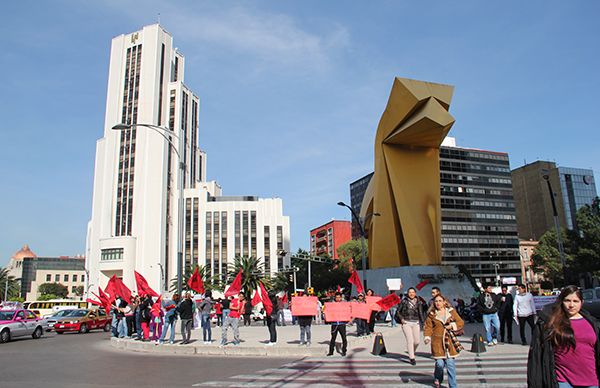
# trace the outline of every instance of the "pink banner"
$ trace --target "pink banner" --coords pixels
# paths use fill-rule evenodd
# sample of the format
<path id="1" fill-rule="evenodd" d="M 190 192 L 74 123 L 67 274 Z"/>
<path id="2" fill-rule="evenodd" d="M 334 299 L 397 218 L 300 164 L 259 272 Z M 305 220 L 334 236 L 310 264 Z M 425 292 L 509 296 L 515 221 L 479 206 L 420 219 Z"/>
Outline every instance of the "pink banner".
<path id="1" fill-rule="evenodd" d="M 380 296 L 366 296 L 366 301 L 368 306 L 369 305 L 370 306 L 372 311 L 382 311 L 381 306 L 380 306 L 376 303 L 382 299 L 382 297 Z"/>
<path id="2" fill-rule="evenodd" d="M 351 302 L 351 312 L 352 318 L 356 318 L 365 319 L 370 322 L 371 310 L 371 306 L 370 306 L 366 303 Z"/>
<path id="3" fill-rule="evenodd" d="M 349 322 L 352 318 L 350 302 L 326 302 L 325 305 L 325 318 L 326 322 Z"/>
<path id="4" fill-rule="evenodd" d="M 301 297 L 292 297 L 291 307 L 291 311 L 293 316 L 316 316 L 318 309 L 318 301 L 317 297 L 311 296 L 305 296 Z"/>

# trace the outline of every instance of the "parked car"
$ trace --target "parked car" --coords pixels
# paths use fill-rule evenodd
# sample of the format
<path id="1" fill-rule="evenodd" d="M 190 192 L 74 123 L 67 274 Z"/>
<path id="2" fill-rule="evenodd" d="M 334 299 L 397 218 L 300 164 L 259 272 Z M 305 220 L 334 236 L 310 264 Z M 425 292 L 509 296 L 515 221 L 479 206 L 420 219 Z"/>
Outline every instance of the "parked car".
<path id="1" fill-rule="evenodd" d="M 43 334 L 46 324 L 31 311 L 23 309 L 13 309 L 11 310 L 0 310 L 0 342 L 3 343 L 7 342 L 14 338 L 27 336 L 31 335 L 35 339 L 40 338 Z"/>
<path id="2" fill-rule="evenodd" d="M 43 318 L 43 322 L 45 322 L 47 326 L 45 331 L 51 331 L 54 327 L 54 326 L 59 319 L 64 317 L 70 313 L 71 311 L 75 309 L 76 308 L 68 308 L 66 309 L 62 309 L 58 311 L 51 315 L 47 316 Z"/>
<path id="3" fill-rule="evenodd" d="M 592 314 L 595 318 L 600 319 L 600 286 L 592 289 L 583 289 L 582 293 L 584 300 L 583 307 Z"/>
<path id="4" fill-rule="evenodd" d="M 85 333 L 95 329 L 102 329 L 106 332 L 111 331 L 111 319 L 106 314 L 104 310 L 94 309 L 77 309 L 69 311 L 65 316 L 58 319 L 54 325 L 54 329 L 57 334 L 62 334 L 65 332 L 74 332 Z"/>

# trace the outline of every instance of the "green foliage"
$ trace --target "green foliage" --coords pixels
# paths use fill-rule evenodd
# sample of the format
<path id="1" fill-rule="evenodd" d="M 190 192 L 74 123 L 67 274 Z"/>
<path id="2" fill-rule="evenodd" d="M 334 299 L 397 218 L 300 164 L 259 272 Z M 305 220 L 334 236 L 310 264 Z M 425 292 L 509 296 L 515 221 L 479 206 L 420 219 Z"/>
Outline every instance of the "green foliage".
<path id="1" fill-rule="evenodd" d="M 255 257 L 247 257 L 236 257 L 233 264 L 229 265 L 227 284 L 230 284 L 241 269 L 242 271 L 242 292 L 247 296 L 245 297 L 250 298 L 253 291 L 258 289 L 259 283 L 264 278 L 264 267 L 263 260 Z"/>
<path id="2" fill-rule="evenodd" d="M 12 276 L 7 275 L 9 272 L 7 268 L 0 268 L 0 300 L 4 299 L 5 292 L 5 288 L 8 288 L 7 297 L 8 300 L 16 300 L 15 298 L 19 297 L 20 291 L 20 279 L 16 279 Z"/>
<path id="3" fill-rule="evenodd" d="M 319 262 L 311 262 L 311 284 L 317 293 L 333 289 L 337 289 L 338 285 L 343 288 L 347 288 L 350 286 L 348 282 L 350 275 L 350 266 L 341 260 L 332 260 L 328 262 L 323 263 Z M 296 274 L 297 282 L 297 287 L 306 289 L 308 285 L 308 261 L 299 259 L 292 258 L 291 265 L 300 268 Z M 306 251 L 299 250 L 297 255 L 308 255 Z M 293 287 L 292 283 L 288 288 L 290 291 Z"/>
<path id="4" fill-rule="evenodd" d="M 43 297 L 51 294 L 55 298 L 66 298 L 68 294 L 68 287 L 63 285 L 59 283 L 43 283 L 38 288 L 38 293 Z"/>
<path id="5" fill-rule="evenodd" d="M 337 252 L 339 258 L 341 262 L 349 266 L 351 266 L 357 269 L 362 269 L 362 246 L 360 238 L 359 240 L 351 240 L 343 244 L 338 247 Z M 368 250 L 368 242 L 366 239 L 364 242 L 365 256 L 366 257 Z"/>
<path id="6" fill-rule="evenodd" d="M 552 283 L 553 287 L 557 287 L 572 283 L 578 283 L 578 275 L 589 273 L 595 276 L 600 276 L 600 202 L 597 197 L 591 205 L 585 205 L 577 211 L 577 231 L 561 231 L 565 255 L 566 269 L 563 271 L 558 248 L 556 231 L 553 229 L 548 231 L 541 237 L 532 257 L 534 271 L 543 274 L 546 279 Z M 564 274 L 567 274 L 567 279 L 564 279 Z"/>
<path id="7" fill-rule="evenodd" d="M 220 286 L 220 280 L 217 274 L 213 277 L 207 272 L 205 266 L 201 265 L 189 265 L 184 268 L 182 276 L 182 292 L 193 291 L 188 287 L 188 282 L 197 267 L 204 284 L 205 291 L 212 290 L 222 290 L 222 286 Z M 177 291 L 177 277 L 173 277 L 171 281 L 170 291 L 173 292 Z"/>
<path id="8" fill-rule="evenodd" d="M 37 298 L 40 301 L 45 301 L 55 299 L 62 299 L 62 298 L 56 295 L 52 294 L 44 294 Z"/>
<path id="9" fill-rule="evenodd" d="M 84 291 L 84 287 L 82 286 L 77 286 L 75 289 L 75 295 L 79 296 L 79 297 L 83 296 Z"/>

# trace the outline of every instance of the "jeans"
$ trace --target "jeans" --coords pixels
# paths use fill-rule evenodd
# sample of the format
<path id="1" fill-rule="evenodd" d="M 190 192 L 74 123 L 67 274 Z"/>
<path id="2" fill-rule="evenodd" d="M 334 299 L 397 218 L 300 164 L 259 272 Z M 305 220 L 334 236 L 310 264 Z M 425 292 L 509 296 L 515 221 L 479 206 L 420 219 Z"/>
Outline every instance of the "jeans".
<path id="1" fill-rule="evenodd" d="M 303 343 L 308 342 L 306 343 L 311 343 L 311 325 L 309 324 L 307 325 L 300 325 L 300 342 Z"/>
<path id="2" fill-rule="evenodd" d="M 267 324 L 270 336 L 270 341 L 271 343 L 275 343 L 277 342 L 277 338 L 276 325 L 277 318 L 270 315 L 269 314 L 266 318 L 266 324 Z"/>
<path id="3" fill-rule="evenodd" d="M 233 331 L 234 339 L 234 344 L 238 345 L 240 341 L 239 336 L 239 318 L 235 318 L 230 316 L 228 316 L 224 321 L 222 328 L 222 332 L 221 345 L 225 345 L 227 342 L 227 332 L 229 327 L 231 327 Z"/>
<path id="4" fill-rule="evenodd" d="M 278 310 L 277 313 L 277 320 L 278 325 L 282 326 L 286 326 L 284 315 L 284 311 L 282 310 Z"/>
<path id="5" fill-rule="evenodd" d="M 221 326 L 223 321 L 223 314 L 216 314 L 217 320 L 216 324 L 217 326 Z"/>
<path id="6" fill-rule="evenodd" d="M 231 310 L 229 309 L 223 309 L 222 312 L 222 319 L 221 324 L 222 326 L 229 315 Z"/>
<path id="7" fill-rule="evenodd" d="M 358 336 L 362 336 L 366 335 L 368 331 L 367 320 L 359 318 L 358 318 L 354 321 L 356 321 L 357 330 L 357 334 Z"/>
<path id="8" fill-rule="evenodd" d="M 176 318 L 169 318 L 165 317 L 165 322 L 160 338 L 159 342 L 163 342 L 166 336 L 167 331 L 170 329 L 170 337 L 169 341 L 173 344 L 175 337 L 175 326 Z"/>
<path id="9" fill-rule="evenodd" d="M 122 318 L 118 320 L 118 325 L 117 327 L 119 338 L 123 338 L 128 336 L 127 330 L 127 326 L 126 319 L 125 317 Z"/>
<path id="10" fill-rule="evenodd" d="M 575 386 L 572 386 L 570 383 L 566 382 L 558 382 L 558 388 L 575 388 Z M 598 386 L 588 386 L 590 387 L 585 387 L 588 388 L 598 388 Z"/>
<path id="11" fill-rule="evenodd" d="M 391 307 L 389 311 L 391 318 L 391 327 L 397 327 L 397 323 L 395 319 L 395 316 L 397 309 L 396 307 Z"/>
<path id="12" fill-rule="evenodd" d="M 141 313 L 140 309 L 136 309 L 135 316 L 135 321 L 134 319 L 135 325 L 135 330 L 138 336 L 141 336 L 142 331 L 141 322 Z"/>
<path id="13" fill-rule="evenodd" d="M 533 332 L 535 324 L 535 314 L 534 316 L 533 314 L 525 317 L 518 317 L 520 336 L 522 344 L 526 344 L 527 343 L 525 333 L 525 323 L 529 324 L 529 325 L 531 329 L 532 337 L 533 339 Z"/>
<path id="14" fill-rule="evenodd" d="M 499 318 L 497 312 L 492 314 L 483 314 L 483 321 L 486 332 L 487 340 L 488 343 L 491 343 L 493 338 L 497 338 L 498 333 L 500 328 Z M 492 335 L 492 327 L 495 331 Z"/>
<path id="15" fill-rule="evenodd" d="M 329 354 L 333 354 L 334 349 L 336 344 L 336 339 L 338 331 L 342 339 L 342 354 L 345 354 L 347 350 L 346 326 L 345 324 L 344 324 L 331 324 L 331 337 L 329 345 Z"/>
<path id="16" fill-rule="evenodd" d="M 186 343 L 190 341 L 191 335 L 191 330 L 193 326 L 193 319 L 181 319 L 181 326 L 182 342 Z"/>
<path id="17" fill-rule="evenodd" d="M 116 316 L 116 314 L 112 313 L 112 318 L 111 325 L 112 333 L 113 337 L 119 337 L 118 328 L 118 324 L 119 322 Z"/>
<path id="18" fill-rule="evenodd" d="M 203 338 L 204 342 L 210 342 L 211 340 L 212 332 L 211 328 L 210 315 L 209 313 L 202 313 L 201 318 L 201 324 L 203 332 Z"/>
<path id="19" fill-rule="evenodd" d="M 437 359 L 435 363 L 434 378 L 442 384 L 444 372 L 444 366 L 447 370 L 448 378 L 448 384 L 449 388 L 457 388 L 456 377 L 456 371 L 455 360 L 452 358 L 445 359 Z"/>

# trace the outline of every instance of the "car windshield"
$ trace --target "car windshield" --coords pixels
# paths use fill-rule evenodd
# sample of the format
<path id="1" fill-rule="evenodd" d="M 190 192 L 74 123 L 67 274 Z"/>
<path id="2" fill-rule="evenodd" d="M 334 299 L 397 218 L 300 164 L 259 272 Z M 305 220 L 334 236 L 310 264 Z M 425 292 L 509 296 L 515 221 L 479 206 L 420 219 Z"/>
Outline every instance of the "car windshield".
<path id="1" fill-rule="evenodd" d="M 67 314 L 68 314 L 74 310 L 60 310 L 51 317 L 53 317 L 57 318 L 67 316 Z"/>
<path id="2" fill-rule="evenodd" d="M 0 320 L 12 320 L 15 313 L 15 311 L 0 311 Z"/>
<path id="3" fill-rule="evenodd" d="M 85 310 L 71 310 L 65 315 L 63 316 L 72 317 L 82 317 L 86 315 L 87 311 Z"/>

